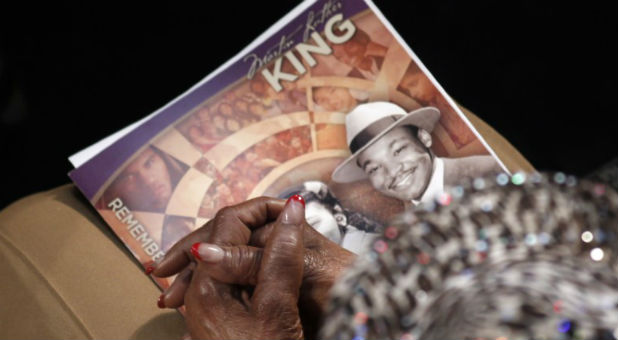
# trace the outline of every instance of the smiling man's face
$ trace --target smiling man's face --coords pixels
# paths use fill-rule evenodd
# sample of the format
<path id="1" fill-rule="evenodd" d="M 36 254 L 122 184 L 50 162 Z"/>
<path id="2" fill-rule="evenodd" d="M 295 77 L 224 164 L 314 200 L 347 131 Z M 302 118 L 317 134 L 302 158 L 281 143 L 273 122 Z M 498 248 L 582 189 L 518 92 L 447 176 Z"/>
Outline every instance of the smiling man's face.
<path id="1" fill-rule="evenodd" d="M 358 163 L 368 176 L 374 188 L 386 195 L 397 198 L 404 201 L 408 201 L 420 198 L 426 189 L 432 174 L 432 158 L 427 149 L 413 134 L 411 129 L 404 127 L 397 127 L 387 133 L 358 155 Z"/>

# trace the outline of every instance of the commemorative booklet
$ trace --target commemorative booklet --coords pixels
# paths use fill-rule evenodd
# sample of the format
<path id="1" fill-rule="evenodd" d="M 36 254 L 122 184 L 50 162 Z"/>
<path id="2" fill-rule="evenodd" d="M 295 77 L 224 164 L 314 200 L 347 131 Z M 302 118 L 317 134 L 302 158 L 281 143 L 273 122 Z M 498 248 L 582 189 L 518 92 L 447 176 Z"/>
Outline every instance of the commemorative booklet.
<path id="1" fill-rule="evenodd" d="M 259 196 L 287 197 L 299 193 L 305 197 L 307 221 L 331 240 L 357 253 L 365 252 L 392 216 L 409 206 L 431 200 L 451 179 L 454 167 L 461 170 L 461 176 L 508 170 L 418 58 L 370 0 L 314 0 L 303 2 L 271 27 L 237 55 L 191 88 L 152 114 L 70 157 L 75 168 L 68 175 L 141 264 L 146 265 L 161 258 L 176 241 L 204 224 L 222 208 Z M 165 289 L 171 280 L 156 280 Z"/>

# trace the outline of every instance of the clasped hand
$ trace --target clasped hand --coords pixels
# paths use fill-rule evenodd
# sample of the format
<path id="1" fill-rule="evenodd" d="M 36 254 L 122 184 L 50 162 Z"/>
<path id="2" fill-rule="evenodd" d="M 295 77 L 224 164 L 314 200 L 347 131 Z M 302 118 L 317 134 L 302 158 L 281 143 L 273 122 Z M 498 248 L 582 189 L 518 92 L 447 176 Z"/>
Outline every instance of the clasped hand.
<path id="1" fill-rule="evenodd" d="M 299 195 L 286 201 L 263 197 L 254 199 L 220 210 L 212 220 L 177 243 L 154 269 L 153 276 L 164 277 L 178 274 L 176 279 L 160 298 L 160 306 L 174 308 L 186 305 L 187 326 L 192 338 L 268 338 L 273 339 L 315 337 L 328 296 L 328 292 L 339 275 L 354 259 L 354 255 L 324 237 L 307 224 L 304 217 L 304 202 Z"/>

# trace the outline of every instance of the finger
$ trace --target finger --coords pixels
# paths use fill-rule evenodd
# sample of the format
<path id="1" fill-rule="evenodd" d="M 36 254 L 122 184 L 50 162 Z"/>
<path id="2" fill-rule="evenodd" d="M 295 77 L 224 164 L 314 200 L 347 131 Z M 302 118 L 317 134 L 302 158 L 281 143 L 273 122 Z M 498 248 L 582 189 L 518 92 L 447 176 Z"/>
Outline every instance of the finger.
<path id="1" fill-rule="evenodd" d="M 298 296 L 303 274 L 304 248 L 303 244 L 304 200 L 296 194 L 289 199 L 274 226 L 272 233 L 265 246 L 254 294 L 252 298 L 252 307 L 257 308 L 262 311 L 289 309 L 293 313 L 297 313 Z"/>
<path id="2" fill-rule="evenodd" d="M 186 267 L 193 259 L 192 255 L 189 251 L 192 245 L 198 242 L 205 242 L 209 237 L 213 221 L 211 220 L 200 228 L 184 237 L 172 247 L 158 264 L 153 265 L 154 269 L 152 272 L 153 275 L 159 277 L 167 277 L 178 273 Z"/>
<path id="3" fill-rule="evenodd" d="M 191 282 L 193 270 L 192 266 L 188 266 L 175 278 L 173 283 L 163 292 L 159 298 L 158 303 L 159 308 L 178 308 L 184 304 L 184 297 L 189 286 Z"/>
<path id="4" fill-rule="evenodd" d="M 244 245 L 238 246 L 218 246 L 213 244 L 203 243 L 197 243 L 192 248 L 192 252 L 196 259 L 206 264 L 209 276 L 218 281 L 229 284 L 244 285 L 255 285 L 257 281 L 257 277 L 260 267 L 263 251 L 263 249 Z"/>
<path id="5" fill-rule="evenodd" d="M 264 248 L 268 239 L 269 239 L 274 229 L 274 223 L 269 223 L 264 226 L 253 231 L 252 231 L 250 239 L 249 244 L 256 247 Z"/>
<path id="6" fill-rule="evenodd" d="M 329 242 L 329 240 L 310 225 L 305 220 L 303 223 L 303 239 L 304 245 L 306 249 L 312 249 L 321 246 L 325 242 Z M 249 245 L 257 247 L 264 248 L 274 229 L 275 225 L 273 221 L 272 223 L 268 223 L 264 226 L 260 228 L 253 230 L 250 238 Z"/>
<path id="7" fill-rule="evenodd" d="M 223 245 L 233 245 L 248 244 L 252 229 L 259 228 L 269 221 L 275 220 L 283 208 L 284 200 L 266 197 L 259 197 L 220 210 L 215 217 L 204 226 L 188 235 L 175 244 L 155 267 L 153 275 L 160 277 L 166 277 L 178 273 L 193 260 L 190 251 L 192 245 L 198 242 L 206 242 Z"/>
<path id="8" fill-rule="evenodd" d="M 258 197 L 220 210 L 213 220 L 212 231 L 207 241 L 210 243 L 221 245 L 245 245 L 249 242 L 252 230 L 259 228 L 270 222 L 274 221 L 281 212 L 285 203 L 283 200 L 269 197 Z"/>

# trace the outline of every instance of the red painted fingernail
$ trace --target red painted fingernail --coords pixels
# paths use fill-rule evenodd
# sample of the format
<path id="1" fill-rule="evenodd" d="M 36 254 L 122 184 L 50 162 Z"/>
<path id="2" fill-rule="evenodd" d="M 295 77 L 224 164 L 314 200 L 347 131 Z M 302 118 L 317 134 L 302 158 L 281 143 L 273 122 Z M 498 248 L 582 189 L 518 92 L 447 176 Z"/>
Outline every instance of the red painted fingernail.
<path id="1" fill-rule="evenodd" d="M 286 204 L 293 200 L 294 201 L 296 201 L 302 203 L 303 207 L 305 207 L 305 202 L 304 198 L 300 195 L 294 195 L 290 197 L 289 197 L 287 201 L 286 200 Z"/>
<path id="2" fill-rule="evenodd" d="M 298 225 L 302 224 L 305 214 L 304 210 L 305 208 L 305 202 L 303 197 L 299 195 L 293 195 L 288 199 L 279 219 L 281 223 L 285 224 Z"/>
<path id="3" fill-rule="evenodd" d="M 145 270 L 145 274 L 148 275 L 149 275 L 154 271 L 155 267 L 151 265 L 148 265 Z"/>
<path id="4" fill-rule="evenodd" d="M 200 257 L 199 250 L 200 243 L 198 242 L 199 243 L 194 243 L 191 248 L 191 252 L 195 258 L 201 261 L 202 261 L 202 258 Z"/>
<path id="5" fill-rule="evenodd" d="M 164 301 L 164 296 L 165 295 L 161 294 L 157 301 L 157 306 L 162 309 L 166 307 Z"/>

